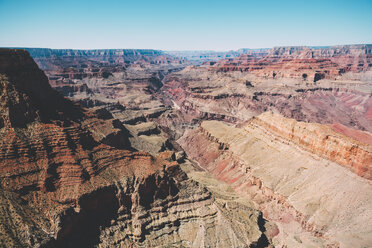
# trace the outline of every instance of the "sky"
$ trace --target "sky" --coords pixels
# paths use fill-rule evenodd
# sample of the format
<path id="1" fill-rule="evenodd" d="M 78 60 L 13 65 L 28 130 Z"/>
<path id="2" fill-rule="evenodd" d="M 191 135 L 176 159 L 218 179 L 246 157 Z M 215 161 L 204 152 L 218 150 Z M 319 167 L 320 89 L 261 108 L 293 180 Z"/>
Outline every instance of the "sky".
<path id="1" fill-rule="evenodd" d="M 244 48 L 268 48 L 276 46 L 301 45 L 317 46 L 330 45 L 372 43 L 372 0 L 325 0 L 307 1 L 303 0 L 291 1 L 258 0 L 254 1 L 245 0 L 186 0 L 91 0 L 87 1 L 71 0 L 0 0 L 0 47 L 35 47 L 83 49 L 124 48 L 174 50 L 210 50 L 223 51 Z"/>

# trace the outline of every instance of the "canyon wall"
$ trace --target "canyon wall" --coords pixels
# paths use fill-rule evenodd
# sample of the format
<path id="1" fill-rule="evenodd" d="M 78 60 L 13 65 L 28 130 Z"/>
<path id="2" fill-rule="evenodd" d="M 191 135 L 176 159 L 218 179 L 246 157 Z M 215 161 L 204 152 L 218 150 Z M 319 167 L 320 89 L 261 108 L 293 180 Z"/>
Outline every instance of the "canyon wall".
<path id="1" fill-rule="evenodd" d="M 371 242 L 370 237 L 371 228 L 367 220 L 371 215 L 371 186 L 370 181 L 356 174 L 369 178 L 371 166 L 371 146 L 336 133 L 329 127 L 311 123 L 302 123 L 269 113 L 265 113 L 241 125 L 235 126 L 217 121 L 204 121 L 199 129 L 190 130 L 178 141 L 189 156 L 199 162 L 200 165 L 217 178 L 230 184 L 237 192 L 249 196 L 260 206 L 265 218 L 276 222 L 279 227 L 279 234 L 274 241 L 275 246 L 285 245 L 299 247 L 301 243 L 312 244 L 318 247 L 365 247 Z M 362 168 L 353 168 L 358 161 Z M 329 138 L 325 139 L 326 134 Z"/>
<path id="2" fill-rule="evenodd" d="M 111 247 L 115 246 L 126 247 L 170 245 L 193 247 L 233 247 L 257 246 L 264 240 L 268 243 L 263 227 L 261 213 L 253 208 L 246 208 L 247 217 L 231 218 L 235 208 L 244 207 L 241 203 L 231 201 L 228 205 L 220 205 L 205 187 L 190 179 L 181 169 L 172 150 L 157 151 L 153 154 L 135 149 L 130 133 L 139 137 L 152 135 L 153 129 L 143 126 L 133 129 L 114 117 L 105 108 L 84 109 L 68 100 L 49 86 L 47 78 L 34 62 L 26 51 L 1 49 L 0 54 L 0 121 L 0 217 L 0 245 L 6 247 Z"/>
<path id="3" fill-rule="evenodd" d="M 372 66 L 372 45 L 346 45 L 342 46 L 335 46 L 323 48 L 315 47 L 275 47 L 269 51 L 267 55 L 262 58 L 257 58 L 248 54 L 244 54 L 234 59 L 222 60 L 215 64 L 211 69 L 224 72 L 235 71 L 248 71 L 257 76 L 265 78 L 298 78 L 307 81 L 315 82 L 324 79 L 332 79 L 336 78 L 342 74 L 348 72 L 359 72 L 371 70 Z"/>
<path id="4" fill-rule="evenodd" d="M 318 247 L 368 247 L 370 227 L 366 222 L 370 215 L 370 199 L 372 121 L 370 117 L 371 107 L 371 45 L 357 45 L 320 48 L 296 47 L 274 48 L 260 59 L 247 53 L 235 58 L 197 66 L 189 66 L 182 71 L 169 74 L 165 77 L 162 97 L 174 110 L 175 136 L 187 155 L 216 178 L 229 184 L 242 196 L 246 196 L 254 200 L 263 212 L 265 218 L 278 224 L 278 234 L 273 240 L 274 246 L 283 247 L 313 246 Z M 168 121 L 164 125 L 171 126 Z"/>
<path id="5" fill-rule="evenodd" d="M 325 124 L 339 123 L 343 125 L 354 129 L 372 132 L 371 110 L 372 112 L 371 85 L 372 80 L 366 79 L 350 79 L 346 76 L 340 79 L 332 81 L 325 79 L 318 81 L 316 85 L 294 78 L 270 79 L 264 79 L 256 76 L 250 72 L 217 72 L 210 69 L 214 66 L 201 66 L 199 67 L 188 67 L 182 71 L 171 73 L 165 77 L 162 98 L 169 99 L 169 106 L 176 104 L 184 115 L 190 115 L 197 119 L 216 119 L 236 123 L 247 121 L 251 118 L 269 110 L 276 111 L 289 118 L 293 118 L 299 121 L 314 122 Z M 358 75 L 371 72 L 359 72 Z"/>
<path id="6" fill-rule="evenodd" d="M 0 227 L 5 238 L 0 241 L 20 246 L 67 246 L 133 247 L 166 245 L 180 247 L 356 247 L 366 247 L 370 244 L 371 190 L 372 98 L 371 45 L 347 45 L 331 47 L 279 47 L 271 49 L 242 50 L 223 53 L 207 52 L 173 53 L 150 50 L 77 50 L 28 49 L 45 74 L 36 65 L 26 51 L 0 49 L 0 133 L 1 203 L 3 216 Z"/>
<path id="7" fill-rule="evenodd" d="M 359 137 L 356 135 L 354 139 L 333 131 L 331 127 L 314 123 L 310 123 L 298 122 L 293 119 L 284 118 L 280 115 L 267 112 L 262 114 L 257 118 L 253 118 L 250 122 L 251 125 L 256 125 L 263 128 L 268 131 L 295 144 L 303 149 L 349 168 L 355 173 L 370 180 L 372 179 L 372 154 L 371 145 L 363 142 L 365 140 L 355 140 Z M 366 140 L 372 141 L 372 135 L 366 131 L 364 134 Z M 358 132 L 363 135 L 360 131 L 348 129 L 349 132 Z"/>

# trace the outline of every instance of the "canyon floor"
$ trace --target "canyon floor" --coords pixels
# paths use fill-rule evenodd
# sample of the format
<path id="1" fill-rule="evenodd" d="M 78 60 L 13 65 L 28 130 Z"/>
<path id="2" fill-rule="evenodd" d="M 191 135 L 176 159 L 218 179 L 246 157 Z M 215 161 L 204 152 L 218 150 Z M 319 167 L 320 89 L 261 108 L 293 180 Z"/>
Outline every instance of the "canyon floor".
<path id="1" fill-rule="evenodd" d="M 330 47 L 278 47 L 270 49 L 243 49 L 226 53 L 168 52 L 152 50 L 111 49 L 103 50 L 58 50 L 38 48 L 0 49 L 0 246 L 9 247 L 372 247 L 372 45 L 347 45 Z"/>

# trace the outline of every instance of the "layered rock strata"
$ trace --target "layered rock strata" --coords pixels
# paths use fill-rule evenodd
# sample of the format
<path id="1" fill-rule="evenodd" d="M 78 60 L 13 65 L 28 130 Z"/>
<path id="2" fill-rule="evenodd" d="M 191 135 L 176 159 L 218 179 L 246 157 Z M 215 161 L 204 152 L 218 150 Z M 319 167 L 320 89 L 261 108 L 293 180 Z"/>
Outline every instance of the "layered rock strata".
<path id="1" fill-rule="evenodd" d="M 314 122 L 325 124 L 339 123 L 345 126 L 364 131 L 372 131 L 371 113 L 372 109 L 371 88 L 371 80 L 367 79 L 359 80 L 340 80 L 336 81 L 322 80 L 316 85 L 310 85 L 300 80 L 262 80 L 247 72 L 218 73 L 201 66 L 201 67 L 186 68 L 185 70 L 168 75 L 162 88 L 162 99 L 170 99 L 167 104 L 174 107 L 174 111 L 179 111 L 186 116 L 191 116 L 195 119 L 211 119 L 222 120 L 234 123 L 243 122 L 268 110 L 276 111 L 289 118 L 293 118 L 299 121 Z"/>
<path id="2" fill-rule="evenodd" d="M 15 50 L 0 50 L 0 118 L 1 122 L 0 131 L 0 245 L 6 247 L 149 247 L 168 245 L 191 247 L 253 247 L 259 245 L 265 234 L 259 223 L 262 219 L 260 212 L 251 208 L 246 208 L 247 218 L 230 218 L 228 214 L 234 211 L 234 207 L 220 205 L 206 188 L 189 179 L 179 166 L 172 151 L 158 152 L 154 155 L 134 149 L 131 145 L 130 132 L 143 135 L 153 132 L 154 128 L 140 126 L 133 130 L 127 128 L 104 109 L 85 110 L 64 98 L 49 86 L 46 76 L 41 72 L 26 51 Z"/>
<path id="3" fill-rule="evenodd" d="M 372 45 L 346 45 L 344 46 L 338 46 L 322 48 L 314 47 L 276 47 L 270 50 L 268 54 L 262 58 L 256 58 L 255 56 L 244 54 L 234 59 L 228 60 L 221 60 L 210 69 L 226 72 L 235 71 L 248 71 L 260 77 L 267 78 L 298 78 L 307 81 L 315 82 L 325 78 L 330 79 L 336 78 L 342 74 L 348 72 L 360 72 L 372 69 Z"/>
<path id="4" fill-rule="evenodd" d="M 298 247 L 304 245 L 313 245 L 319 247 L 366 247 L 371 243 L 370 234 L 372 230 L 367 220 L 371 217 L 371 185 L 370 181 L 353 173 L 349 169 L 367 178 L 368 173 L 361 173 L 352 166 L 362 157 L 363 172 L 370 171 L 371 165 L 370 160 L 371 146 L 336 133 L 330 127 L 313 124 L 301 123 L 268 113 L 256 117 L 243 125 L 233 126 L 219 121 L 204 121 L 199 129 L 187 131 L 179 141 L 189 157 L 198 161 L 200 165 L 217 178 L 230 184 L 235 190 L 241 194 L 249 196 L 260 206 L 266 218 L 276 222 L 279 227 L 279 234 L 274 241 L 275 246 L 285 245 L 289 247 Z M 266 124 L 275 122 L 275 126 Z M 296 136 L 300 131 L 302 136 Z M 346 161 L 347 165 L 340 164 Z"/>
<path id="5" fill-rule="evenodd" d="M 253 51 L 248 50 L 224 53 L 208 53 L 202 58 L 197 59 L 198 54 L 185 54 L 196 64 L 207 61 L 199 66 L 190 66 L 181 71 L 189 62 L 159 51 L 145 50 L 63 50 L 35 49 L 29 52 L 45 71 L 51 85 L 65 96 L 90 109 L 85 110 L 63 98 L 49 87 L 45 76 L 24 51 L 1 50 L 0 63 L 1 84 L 0 123 L 1 180 L 1 228 L 6 246 L 56 246 L 65 247 L 100 246 L 149 247 L 153 246 L 220 247 L 264 247 L 273 242 L 276 247 L 366 247 L 371 242 L 369 235 L 370 202 L 372 107 L 371 93 L 370 45 L 330 47 L 286 47 Z M 227 59 L 230 55 L 237 58 L 214 62 L 220 55 Z M 222 120 L 229 123 L 207 122 L 202 120 Z M 188 154 L 174 141 L 182 136 L 179 142 Z M 233 189 L 217 180 L 225 181 Z"/>
<path id="6" fill-rule="evenodd" d="M 255 118 L 254 118 L 248 123 L 267 130 L 271 133 L 289 141 L 304 150 L 306 150 L 313 154 L 323 157 L 328 160 L 335 162 L 348 168 L 355 173 L 370 180 L 372 179 L 372 145 L 356 140 L 357 136 L 354 138 L 347 137 L 339 132 L 335 132 L 331 127 L 319 124 L 299 122 L 293 119 L 283 118 L 281 115 L 270 112 L 266 112 Z M 366 140 L 372 140 L 372 135 L 367 132 L 363 132 L 367 138 Z M 347 134 L 353 131 L 358 132 L 350 129 L 344 128 L 345 132 L 343 133 Z"/>

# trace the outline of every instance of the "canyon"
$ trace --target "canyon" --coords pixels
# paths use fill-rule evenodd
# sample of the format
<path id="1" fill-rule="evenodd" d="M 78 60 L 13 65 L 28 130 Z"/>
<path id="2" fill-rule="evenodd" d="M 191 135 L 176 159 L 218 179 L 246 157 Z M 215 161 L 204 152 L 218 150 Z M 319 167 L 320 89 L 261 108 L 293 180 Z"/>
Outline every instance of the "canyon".
<path id="1" fill-rule="evenodd" d="M 275 47 L 271 49 L 243 49 L 226 52 L 168 52 L 153 50 L 116 49 L 82 50 L 34 48 L 14 49 L 0 49 L 0 199 L 0 245 L 6 247 L 369 247 L 372 242 L 372 185 L 372 45 L 344 45 L 327 47 Z"/>

